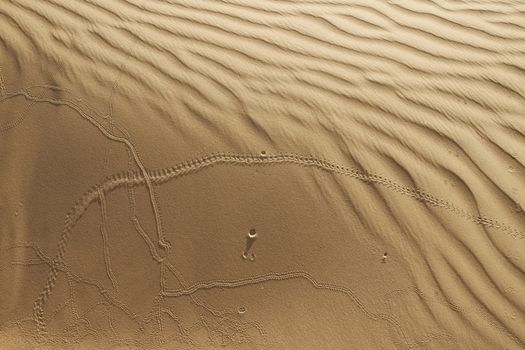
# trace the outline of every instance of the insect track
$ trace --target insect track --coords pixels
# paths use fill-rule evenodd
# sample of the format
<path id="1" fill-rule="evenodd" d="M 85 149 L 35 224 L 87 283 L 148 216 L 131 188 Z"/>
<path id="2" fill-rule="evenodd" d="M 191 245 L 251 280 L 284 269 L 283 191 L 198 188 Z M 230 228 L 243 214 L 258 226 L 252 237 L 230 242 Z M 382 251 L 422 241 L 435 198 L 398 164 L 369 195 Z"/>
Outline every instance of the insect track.
<path id="1" fill-rule="evenodd" d="M 525 237 L 524 233 L 510 226 L 488 217 L 472 214 L 448 201 L 436 197 L 417 188 L 412 188 L 398 184 L 383 176 L 346 167 L 330 161 L 313 156 L 290 153 L 267 154 L 263 156 L 251 154 L 225 153 L 213 153 L 202 157 L 183 162 L 169 168 L 152 170 L 146 169 L 146 178 L 144 172 L 134 171 L 127 171 L 109 176 L 102 184 L 94 186 L 81 197 L 66 216 L 63 230 L 57 247 L 57 251 L 52 267 L 45 285 L 35 302 L 33 313 L 39 334 L 45 334 L 44 306 L 55 285 L 58 273 L 58 267 L 64 259 L 67 245 L 73 227 L 92 202 L 99 199 L 100 190 L 108 193 L 122 186 L 138 186 L 146 183 L 146 179 L 150 180 L 152 184 L 158 185 L 177 178 L 217 165 L 229 165 L 246 166 L 288 164 L 293 164 L 315 168 L 332 173 L 351 177 L 367 183 L 376 183 L 402 194 L 436 207 L 443 208 L 477 224 L 493 227 L 510 235 L 515 239 L 521 239 Z"/>
<path id="2" fill-rule="evenodd" d="M 235 288 L 270 281 L 280 281 L 292 279 L 304 279 L 317 289 L 323 289 L 344 294 L 351 299 L 361 312 L 374 321 L 381 320 L 385 321 L 396 328 L 399 333 L 403 338 L 409 349 L 413 347 L 410 343 L 402 327 L 397 320 L 390 316 L 385 314 L 370 312 L 358 297 L 354 294 L 352 290 L 344 286 L 321 282 L 316 279 L 309 273 L 302 271 L 288 271 L 284 272 L 272 272 L 255 276 L 234 280 L 215 280 L 196 283 L 190 287 L 177 290 L 166 290 L 160 293 L 168 297 L 176 297 L 186 295 L 190 295 L 202 289 L 223 288 Z"/>

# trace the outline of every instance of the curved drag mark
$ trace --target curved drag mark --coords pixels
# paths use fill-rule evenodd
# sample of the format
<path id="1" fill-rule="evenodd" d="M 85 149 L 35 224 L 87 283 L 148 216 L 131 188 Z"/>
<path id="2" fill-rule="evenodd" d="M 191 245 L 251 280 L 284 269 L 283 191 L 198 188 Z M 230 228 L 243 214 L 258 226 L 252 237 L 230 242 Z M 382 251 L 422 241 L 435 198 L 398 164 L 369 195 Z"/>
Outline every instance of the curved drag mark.
<path id="1" fill-rule="evenodd" d="M 6 92 L 7 94 L 7 90 L 3 74 L 3 69 L 1 65 L 0 66 L 0 96 L 3 96 Z"/>
<path id="2" fill-rule="evenodd" d="M 106 271 L 109 278 L 114 288 L 117 289 L 118 285 L 116 278 L 112 270 L 111 263 L 109 248 L 109 241 L 107 223 L 108 219 L 107 214 L 107 209 L 106 198 L 103 190 L 99 187 L 98 192 L 101 210 L 101 217 L 102 223 L 100 227 L 100 230 L 102 234 L 103 242 L 104 249 L 103 249 L 105 265 L 106 265 Z"/>
<path id="3" fill-rule="evenodd" d="M 152 184 L 161 184 L 177 178 L 209 168 L 215 165 L 229 165 L 242 166 L 265 165 L 292 164 L 315 168 L 332 173 L 351 177 L 367 183 L 375 183 L 407 196 L 439 208 L 443 208 L 477 224 L 495 228 L 517 239 L 525 239 L 525 234 L 517 229 L 489 217 L 472 214 L 448 201 L 436 197 L 417 188 L 409 188 L 380 175 L 349 168 L 330 161 L 312 156 L 289 153 L 257 155 L 249 154 L 221 153 L 215 153 L 210 155 L 180 163 L 174 167 L 156 170 L 146 170 L 146 178 L 142 172 L 128 171 L 110 176 L 101 184 L 93 187 L 80 198 L 67 215 L 65 221 L 54 262 L 46 284 L 35 302 L 34 315 L 39 334 L 45 334 L 45 325 L 43 308 L 55 285 L 58 273 L 58 268 L 64 259 L 67 243 L 70 238 L 72 229 L 92 202 L 100 199 L 100 191 L 108 193 L 122 186 L 138 186 L 146 183 L 146 179 L 150 179 Z"/>
<path id="4" fill-rule="evenodd" d="M 164 237 L 157 203 L 150 178 L 133 144 L 128 139 L 114 135 L 106 130 L 100 123 L 74 103 L 70 101 L 63 101 L 47 97 L 35 96 L 31 94 L 26 90 L 23 89 L 19 91 L 5 94 L 0 100 L 3 101 L 13 97 L 22 96 L 33 103 L 40 102 L 45 102 L 57 105 L 67 106 L 76 111 L 80 116 L 88 121 L 100 130 L 104 136 L 113 141 L 124 143 L 132 154 L 135 162 L 143 175 L 142 179 L 145 183 L 148 189 L 151 204 L 154 212 L 159 245 L 167 250 L 171 247 Z M 56 280 L 58 271 L 53 267 L 49 273 L 44 292 L 40 294 L 38 299 L 34 305 L 34 314 L 39 316 L 37 319 L 37 327 L 39 331 L 39 336 L 46 333 L 44 320 L 43 319 L 43 310 L 39 309 L 45 302 L 51 292 L 52 286 Z M 65 247 L 59 247 L 55 261 L 59 262 L 63 261 L 63 252 L 65 252 Z M 67 244 L 62 239 L 58 245 Z"/>
<path id="5" fill-rule="evenodd" d="M 91 116 L 85 112 L 77 105 L 71 101 L 67 101 L 32 95 L 26 90 L 23 89 L 12 93 L 8 93 L 0 99 L 0 102 L 17 96 L 23 96 L 27 99 L 33 102 L 45 102 L 57 105 L 67 106 L 76 111 L 82 117 L 87 120 L 101 131 L 104 136 L 113 141 L 124 143 L 128 148 L 132 154 L 134 159 L 142 174 L 150 195 L 150 200 L 155 215 L 156 225 L 159 241 L 159 245 L 165 248 L 169 248 L 170 244 L 164 239 L 158 208 L 154 194 L 153 188 L 147 172 L 142 162 L 134 145 L 127 139 L 123 137 L 116 136 L 109 132 L 96 120 Z"/>
<path id="6" fill-rule="evenodd" d="M 115 84 L 115 72 L 124 75 L 118 87 L 155 110 L 154 119 L 172 118 L 171 101 L 186 108 L 188 115 L 210 125 L 229 118 L 276 142 L 282 134 L 267 122 L 269 115 L 292 132 L 292 127 L 324 130 L 337 147 L 347 147 L 365 169 L 380 169 L 371 156 L 397 165 L 412 180 L 430 170 L 454 179 L 458 187 L 450 185 L 451 195 L 470 197 L 463 208 L 416 188 L 416 181 L 397 183 L 380 175 L 341 167 L 326 161 L 298 155 L 271 155 L 265 163 L 292 163 L 350 177 L 388 189 L 426 204 L 421 211 L 438 207 L 483 227 L 492 227 L 518 240 L 525 234 L 507 224 L 479 215 L 479 198 L 497 212 L 482 211 L 503 219 L 508 206 L 523 220 L 522 202 L 524 161 L 525 65 L 525 8 L 522 0 L 398 0 L 213 0 L 207 1 L 185 0 L 50 0 L 42 3 L 29 0 L 5 0 L 0 7 L 0 51 L 2 58 L 12 59 L 14 69 L 0 66 L 0 101 L 9 98 L 8 87 L 18 85 L 7 80 L 32 69 L 28 62 L 52 71 L 60 85 L 76 84 L 86 91 L 99 91 Z M 498 231 L 479 230 L 479 235 L 467 235 L 437 226 L 440 249 L 426 252 L 426 235 L 400 238 L 396 246 L 415 246 L 412 257 L 429 262 L 417 276 L 426 288 L 434 281 L 451 300 L 470 300 L 486 308 L 497 307 L 493 322 L 511 322 L 514 328 L 522 328 L 508 317 L 503 298 L 487 302 L 489 294 L 481 287 L 493 282 L 500 296 L 511 295 L 507 288 L 516 288 L 511 298 L 517 306 L 523 280 L 521 252 L 509 242 L 495 242 Z M 207 155 L 193 164 L 184 164 L 178 169 L 148 170 L 136 161 L 144 158 L 125 133 L 118 133 L 96 118 L 89 120 L 89 111 L 71 101 L 46 99 L 37 101 L 69 106 L 101 130 L 112 141 L 126 143 L 130 169 L 137 163 L 139 171 L 116 175 L 82 197 L 66 219 L 66 230 L 42 296 L 33 313 L 44 316 L 43 308 L 57 278 L 52 272 L 64 256 L 71 229 L 90 203 L 97 200 L 98 188 L 105 194 L 122 184 L 147 185 L 155 217 L 158 238 L 144 231 L 137 216 L 132 212 L 132 223 L 156 261 L 162 263 L 168 243 L 164 238 L 161 212 L 156 207 L 155 184 L 215 165 L 257 165 L 263 162 L 250 155 Z M 0 136 L 27 121 L 23 113 L 0 125 Z M 490 328 L 478 328 L 478 335 L 491 339 Z M 34 90 L 25 89 L 26 97 L 36 102 Z M 449 260 L 450 264 L 432 256 L 440 253 Z M 477 329 L 476 318 L 464 319 Z M 223 138 L 231 142 L 237 136 L 233 133 Z M 459 288 L 460 277 L 470 282 Z M 286 142 L 275 149 L 290 149 Z M 506 221 L 520 229 L 522 224 Z M 517 270 L 503 269 L 513 264 Z M 477 244 L 478 237 L 488 245 Z M 455 272 L 457 279 L 447 278 Z"/>
<path id="7" fill-rule="evenodd" d="M 414 348 L 409 342 L 399 322 L 392 317 L 388 315 L 380 313 L 373 313 L 367 310 L 365 306 L 357 296 L 355 296 L 351 289 L 343 286 L 328 283 L 320 282 L 314 278 L 311 274 L 303 271 L 289 271 L 285 272 L 274 272 L 233 280 L 215 280 L 196 283 L 187 288 L 176 290 L 165 290 L 161 291 L 161 296 L 172 297 L 177 297 L 187 295 L 191 295 L 200 290 L 206 290 L 216 288 L 236 288 L 248 285 L 266 282 L 267 281 L 280 281 L 292 279 L 303 279 L 307 281 L 317 289 L 323 289 L 332 291 L 342 293 L 349 297 L 355 304 L 366 316 L 375 321 L 382 320 L 387 322 L 394 327 L 402 336 L 409 348 Z"/>
<path id="8" fill-rule="evenodd" d="M 33 107 L 36 102 L 32 102 L 26 106 L 22 111 L 18 113 L 16 119 L 0 124 L 0 134 L 1 134 L 12 129 L 13 129 L 23 123 L 24 120 L 28 117 L 28 113 L 32 107 Z"/>

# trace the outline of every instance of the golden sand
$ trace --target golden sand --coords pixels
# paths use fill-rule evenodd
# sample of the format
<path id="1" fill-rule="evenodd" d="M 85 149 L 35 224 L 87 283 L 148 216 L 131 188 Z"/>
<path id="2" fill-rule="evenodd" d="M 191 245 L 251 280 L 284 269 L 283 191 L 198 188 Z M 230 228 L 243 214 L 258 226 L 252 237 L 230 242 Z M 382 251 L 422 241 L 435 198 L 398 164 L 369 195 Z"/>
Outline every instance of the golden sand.
<path id="1" fill-rule="evenodd" d="M 518 0 L 111 0 L 0 0 L 0 349 L 525 349 L 525 52 L 525 2 Z"/>

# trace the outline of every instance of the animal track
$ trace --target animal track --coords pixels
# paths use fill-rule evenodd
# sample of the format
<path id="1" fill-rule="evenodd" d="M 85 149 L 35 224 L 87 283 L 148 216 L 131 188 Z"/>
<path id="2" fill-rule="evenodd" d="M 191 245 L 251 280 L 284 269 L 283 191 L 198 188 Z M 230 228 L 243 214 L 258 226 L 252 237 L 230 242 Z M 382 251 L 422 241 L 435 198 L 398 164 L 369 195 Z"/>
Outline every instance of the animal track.
<path id="1" fill-rule="evenodd" d="M 515 239 L 523 239 L 525 235 L 521 231 L 488 217 L 470 214 L 465 210 L 447 201 L 440 199 L 417 188 L 411 188 L 398 184 L 387 178 L 373 173 L 365 172 L 343 166 L 327 160 L 308 155 L 302 155 L 291 153 L 268 154 L 263 157 L 259 155 L 228 153 L 215 153 L 180 163 L 170 168 L 151 170 L 145 170 L 148 177 L 144 177 L 143 172 L 133 171 L 128 171 L 110 176 L 100 185 L 94 186 L 80 198 L 67 215 L 55 258 L 45 286 L 35 302 L 34 309 L 34 316 L 39 331 L 45 333 L 45 326 L 43 310 L 44 305 L 54 287 L 58 272 L 58 267 L 63 261 L 71 230 L 91 203 L 99 198 L 99 190 L 102 189 L 106 194 L 122 186 L 138 186 L 146 183 L 146 178 L 156 185 L 217 165 L 253 166 L 268 164 L 293 164 L 311 167 L 327 172 L 351 177 L 369 183 L 377 183 L 402 194 L 432 205 L 448 210 L 470 221 L 498 229 L 509 234 Z"/>

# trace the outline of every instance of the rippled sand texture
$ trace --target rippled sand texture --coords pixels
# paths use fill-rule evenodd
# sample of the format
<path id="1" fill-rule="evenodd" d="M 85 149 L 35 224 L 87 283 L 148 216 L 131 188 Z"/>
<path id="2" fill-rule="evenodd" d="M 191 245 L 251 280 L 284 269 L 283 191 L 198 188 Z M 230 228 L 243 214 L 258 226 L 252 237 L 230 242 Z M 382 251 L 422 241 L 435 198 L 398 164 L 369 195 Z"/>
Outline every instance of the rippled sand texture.
<path id="1" fill-rule="evenodd" d="M 264 0 L 0 0 L 0 349 L 525 349 L 525 49 L 525 2 L 518 0 L 312 0 L 306 1 Z"/>

